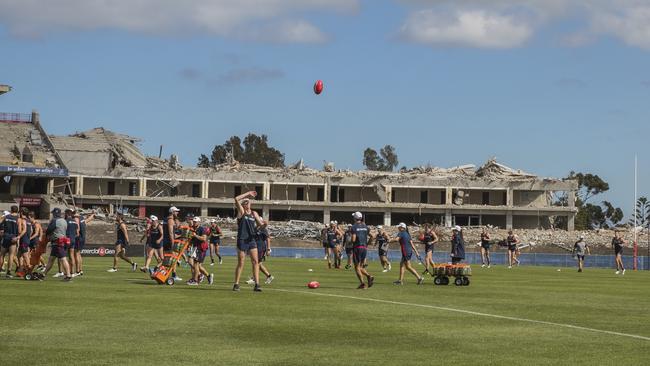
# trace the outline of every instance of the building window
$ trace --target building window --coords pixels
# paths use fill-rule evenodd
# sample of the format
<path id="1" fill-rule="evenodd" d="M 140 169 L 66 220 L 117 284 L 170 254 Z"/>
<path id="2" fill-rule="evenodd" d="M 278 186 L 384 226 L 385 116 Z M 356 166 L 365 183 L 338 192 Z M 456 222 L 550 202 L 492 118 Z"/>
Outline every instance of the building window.
<path id="1" fill-rule="evenodd" d="M 337 186 L 331 186 L 330 202 L 338 202 L 338 197 L 339 187 Z"/>
<path id="2" fill-rule="evenodd" d="M 263 200 L 263 186 L 255 186 L 255 190 L 257 195 L 257 200 Z"/>
<path id="3" fill-rule="evenodd" d="M 320 187 L 318 188 L 317 189 L 317 201 L 324 201 L 324 188 Z"/>
<path id="4" fill-rule="evenodd" d="M 115 182 L 113 181 L 109 181 L 108 184 L 107 191 L 107 195 L 115 195 Z"/>
<path id="5" fill-rule="evenodd" d="M 304 193 L 305 195 L 304 187 L 297 187 L 296 192 L 296 200 L 301 201 L 305 200 L 304 199 Z"/>
<path id="6" fill-rule="evenodd" d="M 177 196 L 179 191 L 178 190 L 178 186 L 175 186 L 170 188 L 170 196 Z"/>
<path id="7" fill-rule="evenodd" d="M 240 195 L 241 195 L 242 187 L 240 186 L 235 186 L 234 189 L 234 196 L 236 197 Z"/>
<path id="8" fill-rule="evenodd" d="M 195 184 L 192 184 L 192 197 L 196 198 L 200 198 L 201 196 L 201 184 L 197 183 L 193 183 Z"/>
<path id="9" fill-rule="evenodd" d="M 440 201 L 442 205 L 446 204 L 446 190 L 442 190 L 440 193 Z"/>
<path id="10" fill-rule="evenodd" d="M 506 206 L 507 204 L 507 192 L 504 191 L 503 194 L 502 205 Z"/>
<path id="11" fill-rule="evenodd" d="M 391 198 L 392 202 L 398 202 L 398 196 L 397 191 L 398 193 L 397 189 L 393 189 L 391 192 Z"/>
<path id="12" fill-rule="evenodd" d="M 338 202 L 345 202 L 345 189 L 341 188 L 339 190 L 339 198 Z"/>
<path id="13" fill-rule="evenodd" d="M 428 204 L 428 191 L 425 190 L 420 192 L 420 203 L 426 204 L 427 202 Z"/>
<path id="14" fill-rule="evenodd" d="M 137 190 L 137 186 L 136 182 L 129 182 L 129 195 L 132 196 L 137 196 L 138 194 Z"/>
<path id="15" fill-rule="evenodd" d="M 482 204 L 485 205 L 489 205 L 490 203 L 490 196 L 489 192 L 485 191 L 487 192 L 482 192 Z"/>

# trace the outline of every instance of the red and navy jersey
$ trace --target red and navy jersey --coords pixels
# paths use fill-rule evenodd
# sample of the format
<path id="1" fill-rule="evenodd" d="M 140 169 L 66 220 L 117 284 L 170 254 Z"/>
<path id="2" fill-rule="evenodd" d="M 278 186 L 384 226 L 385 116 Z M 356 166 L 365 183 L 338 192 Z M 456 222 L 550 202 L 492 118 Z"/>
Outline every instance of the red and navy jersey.
<path id="1" fill-rule="evenodd" d="M 17 236 L 19 232 L 18 225 L 18 217 L 14 215 L 7 215 L 4 219 L 3 225 L 4 231 L 4 235 L 8 237 L 15 237 Z"/>
<path id="2" fill-rule="evenodd" d="M 412 251 L 411 242 L 411 238 L 410 234 L 406 231 L 402 231 L 397 234 L 401 248 L 402 253 L 411 253 Z"/>
<path id="3" fill-rule="evenodd" d="M 78 226 L 77 221 L 73 218 L 68 218 L 66 219 L 67 225 L 66 236 L 72 240 L 76 239 L 77 237 L 77 232 Z"/>
<path id="4" fill-rule="evenodd" d="M 203 226 L 199 226 L 199 227 L 195 229 L 195 235 L 197 236 L 201 236 L 206 235 L 206 230 Z M 201 240 L 194 237 L 192 237 L 191 242 L 192 245 L 199 248 L 204 241 L 205 240 Z"/>
<path id="5" fill-rule="evenodd" d="M 354 245 L 354 247 L 366 247 L 368 242 L 368 228 L 366 224 L 364 223 L 358 223 L 352 226 L 352 234 L 356 234 L 356 239 Z"/>

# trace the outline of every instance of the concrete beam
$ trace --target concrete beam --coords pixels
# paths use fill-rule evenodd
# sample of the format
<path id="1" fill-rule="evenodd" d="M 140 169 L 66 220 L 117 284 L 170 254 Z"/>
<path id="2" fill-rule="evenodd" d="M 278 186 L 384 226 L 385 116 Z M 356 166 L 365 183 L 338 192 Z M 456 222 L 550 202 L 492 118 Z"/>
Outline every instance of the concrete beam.
<path id="1" fill-rule="evenodd" d="M 323 223 L 326 225 L 328 225 L 331 220 L 331 210 L 327 208 L 323 210 Z"/>
<path id="2" fill-rule="evenodd" d="M 84 181 L 84 177 L 82 176 L 77 176 L 75 179 L 75 193 L 74 193 L 76 196 L 83 195 Z"/>
<path id="3" fill-rule="evenodd" d="M 568 207 L 575 207 L 576 196 L 576 192 L 574 191 L 569 191 L 568 194 Z"/>
<path id="4" fill-rule="evenodd" d="M 54 179 L 48 179 L 47 190 L 47 194 L 53 194 L 54 192 Z"/>
<path id="5" fill-rule="evenodd" d="M 569 214 L 567 217 L 567 230 L 570 231 L 574 231 L 575 229 L 575 214 Z"/>
<path id="6" fill-rule="evenodd" d="M 267 182 L 263 184 L 263 190 L 262 188 L 263 194 L 263 200 L 270 200 L 271 192 L 271 183 Z"/>
<path id="7" fill-rule="evenodd" d="M 384 226 L 392 226 L 392 215 L 391 211 L 385 211 L 384 214 Z"/>
<path id="8" fill-rule="evenodd" d="M 208 199 L 209 195 L 209 182 L 206 180 L 205 180 L 201 182 L 201 198 L 204 199 Z M 208 216 L 206 215 L 205 215 L 203 216 Z"/>
<path id="9" fill-rule="evenodd" d="M 453 204 L 453 188 L 451 187 L 446 187 L 445 203 L 446 205 L 450 205 Z"/>
<path id="10" fill-rule="evenodd" d="M 511 207 L 513 207 L 514 203 L 514 189 L 512 188 L 508 188 L 507 191 L 506 196 L 506 206 Z"/>
<path id="11" fill-rule="evenodd" d="M 393 198 L 392 197 L 392 186 L 385 186 L 385 198 L 386 196 L 385 202 L 387 203 L 391 203 Z"/>
<path id="12" fill-rule="evenodd" d="M 452 211 L 450 210 L 446 210 L 445 213 L 445 219 L 444 226 L 448 228 L 452 227 Z"/>
<path id="13" fill-rule="evenodd" d="M 200 208 L 200 215 L 203 219 L 204 218 L 208 216 L 208 205 L 206 204 L 202 204 Z"/>
<path id="14" fill-rule="evenodd" d="M 138 193 L 140 197 L 146 197 L 147 195 L 147 182 L 145 178 L 139 178 L 138 181 L 139 193 Z"/>
<path id="15" fill-rule="evenodd" d="M 267 205 L 265 205 L 262 207 L 263 211 L 262 216 L 265 221 L 269 221 L 270 217 L 270 207 Z"/>

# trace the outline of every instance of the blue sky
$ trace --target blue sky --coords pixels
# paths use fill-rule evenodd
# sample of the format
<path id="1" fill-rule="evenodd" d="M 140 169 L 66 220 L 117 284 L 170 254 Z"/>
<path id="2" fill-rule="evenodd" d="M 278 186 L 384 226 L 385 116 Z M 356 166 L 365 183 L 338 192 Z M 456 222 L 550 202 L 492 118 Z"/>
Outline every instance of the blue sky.
<path id="1" fill-rule="evenodd" d="M 325 160 L 334 162 L 338 169 L 360 169 L 363 149 L 391 144 L 397 148 L 401 166 L 432 165 L 446 167 L 467 163 L 479 165 L 492 156 L 508 165 L 544 176 L 564 177 L 571 170 L 597 173 L 610 183 L 611 191 L 604 196 L 628 212 L 633 201 L 633 157 L 639 154 L 639 192 L 646 195 L 650 172 L 645 146 L 650 134 L 647 100 L 650 94 L 650 1 L 622 0 L 611 6 L 608 1 L 554 0 L 436 1 L 274 0 L 241 1 L 223 0 L 184 2 L 143 0 L 106 2 L 89 0 L 0 0 L 0 83 L 11 84 L 15 90 L 0 98 L 0 112 L 27 112 L 37 108 L 49 133 L 66 134 L 99 126 L 143 138 L 142 149 L 154 155 L 162 143 L 165 155 L 177 153 L 185 165 L 194 165 L 198 156 L 232 136 L 251 132 L 269 134 L 271 143 L 285 153 L 288 164 L 303 158 L 309 166 L 320 168 Z M 325 81 L 325 92 L 318 97 L 310 91 L 316 78 Z"/>

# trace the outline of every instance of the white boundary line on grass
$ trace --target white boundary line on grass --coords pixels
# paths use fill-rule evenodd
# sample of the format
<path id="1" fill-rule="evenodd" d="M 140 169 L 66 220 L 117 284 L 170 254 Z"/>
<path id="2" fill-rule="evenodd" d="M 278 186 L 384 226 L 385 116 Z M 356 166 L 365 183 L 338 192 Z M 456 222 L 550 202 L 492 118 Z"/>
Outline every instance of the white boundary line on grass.
<path id="1" fill-rule="evenodd" d="M 270 290 L 291 293 L 305 294 L 338 298 L 342 298 L 365 301 L 389 304 L 425 308 L 465 314 L 500 319 L 546 325 L 606 334 L 643 340 L 650 341 L 650 337 L 598 329 L 566 324 L 530 319 L 499 315 L 452 308 L 439 306 L 395 301 L 371 298 L 367 298 L 343 295 L 306 291 L 290 290 L 266 287 L 264 290 Z"/>

